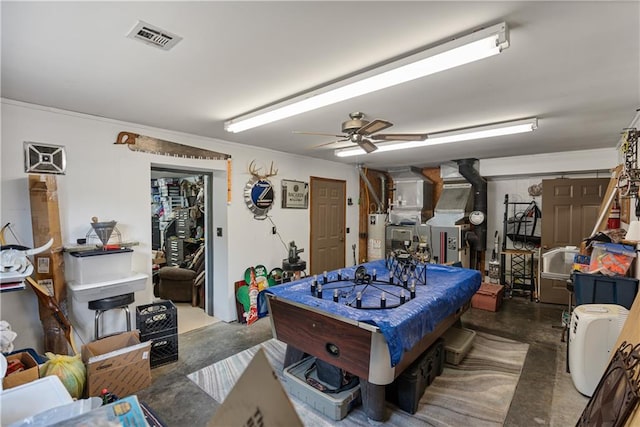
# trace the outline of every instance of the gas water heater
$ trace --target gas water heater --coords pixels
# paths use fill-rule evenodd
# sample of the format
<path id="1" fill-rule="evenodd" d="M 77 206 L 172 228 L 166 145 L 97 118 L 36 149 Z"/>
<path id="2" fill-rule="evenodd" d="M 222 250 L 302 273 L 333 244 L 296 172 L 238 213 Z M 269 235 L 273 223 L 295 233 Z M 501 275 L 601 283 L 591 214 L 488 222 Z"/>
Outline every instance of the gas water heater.
<path id="1" fill-rule="evenodd" d="M 387 216 L 386 214 L 369 214 L 368 219 L 368 228 L 367 257 L 368 261 L 372 261 L 386 258 L 385 257 L 385 231 Z"/>

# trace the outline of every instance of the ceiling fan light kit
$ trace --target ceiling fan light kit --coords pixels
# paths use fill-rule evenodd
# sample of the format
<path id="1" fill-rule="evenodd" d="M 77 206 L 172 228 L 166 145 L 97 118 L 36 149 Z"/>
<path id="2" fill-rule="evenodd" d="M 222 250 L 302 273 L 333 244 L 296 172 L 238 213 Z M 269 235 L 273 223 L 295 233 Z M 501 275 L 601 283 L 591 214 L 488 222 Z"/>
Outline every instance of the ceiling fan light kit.
<path id="1" fill-rule="evenodd" d="M 377 144 L 377 153 L 406 149 L 423 147 L 441 144 L 493 137 L 529 132 L 537 129 L 537 118 L 530 118 L 520 120 L 497 123 L 448 131 L 444 131 L 426 135 L 426 138 L 420 141 L 409 141 L 385 142 Z M 335 150 L 335 155 L 339 157 L 346 157 L 371 153 L 359 147 L 339 149 Z"/>
<path id="2" fill-rule="evenodd" d="M 349 99 L 472 62 L 496 55 L 509 46 L 508 30 L 507 25 L 503 22 L 454 39 L 369 70 L 354 76 L 252 112 L 226 121 L 224 125 L 226 131 L 236 133 Z"/>

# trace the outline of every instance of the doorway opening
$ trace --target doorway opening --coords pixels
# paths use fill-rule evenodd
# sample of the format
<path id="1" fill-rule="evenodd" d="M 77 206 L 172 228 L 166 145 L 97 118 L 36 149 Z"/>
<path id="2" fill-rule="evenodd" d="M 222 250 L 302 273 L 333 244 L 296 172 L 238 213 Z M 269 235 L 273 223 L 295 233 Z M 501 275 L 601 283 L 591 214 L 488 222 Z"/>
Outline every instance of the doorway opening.
<path id="1" fill-rule="evenodd" d="M 206 307 L 212 307 L 210 287 L 212 275 L 208 272 L 213 264 L 210 259 L 211 238 L 212 220 L 210 205 L 212 175 L 210 171 L 176 169 L 162 166 L 152 166 L 150 187 L 151 197 L 151 226 L 153 258 L 153 275 L 154 297 L 173 301 L 178 310 L 179 321 L 179 333 L 205 326 L 217 321 Z"/>

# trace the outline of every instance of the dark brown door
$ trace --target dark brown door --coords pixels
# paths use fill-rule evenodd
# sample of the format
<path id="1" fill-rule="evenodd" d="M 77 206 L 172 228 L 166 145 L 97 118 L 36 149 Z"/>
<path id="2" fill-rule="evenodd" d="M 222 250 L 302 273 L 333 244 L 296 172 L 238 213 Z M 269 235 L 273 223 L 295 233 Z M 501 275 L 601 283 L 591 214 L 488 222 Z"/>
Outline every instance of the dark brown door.
<path id="1" fill-rule="evenodd" d="M 310 264 L 310 274 L 320 274 L 324 271 L 329 271 L 345 267 L 345 226 L 346 204 L 346 182 L 342 181 L 311 177 L 310 195 L 311 213 L 311 225 L 310 229 L 311 239 Z"/>
<path id="2" fill-rule="evenodd" d="M 580 246 L 581 241 L 590 236 L 596 223 L 600 206 L 610 180 L 606 178 L 591 178 L 587 179 L 557 179 L 543 180 L 542 209 L 542 234 L 541 239 L 542 253 L 558 247 L 571 246 Z M 541 279 L 539 300 L 542 302 L 560 304 L 568 304 L 569 294 L 564 280 Z"/>

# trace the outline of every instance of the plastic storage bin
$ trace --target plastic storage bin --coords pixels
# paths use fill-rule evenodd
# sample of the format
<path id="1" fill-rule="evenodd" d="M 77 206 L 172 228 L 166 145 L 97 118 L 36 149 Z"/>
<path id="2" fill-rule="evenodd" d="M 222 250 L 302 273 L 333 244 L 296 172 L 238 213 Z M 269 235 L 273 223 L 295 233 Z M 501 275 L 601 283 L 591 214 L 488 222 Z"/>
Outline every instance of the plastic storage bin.
<path id="1" fill-rule="evenodd" d="M 80 284 L 86 284 L 100 282 L 111 281 L 125 278 L 132 275 L 132 249 L 121 249 L 117 250 L 96 250 L 76 252 L 70 252 L 66 258 L 65 263 L 65 271 L 67 275 L 66 279 Z"/>
<path id="2" fill-rule="evenodd" d="M 633 260 L 636 256 L 634 247 L 620 244 L 595 242 L 593 245 L 593 250 L 591 255 L 589 272 L 594 274 L 598 272 L 608 276 L 624 276 L 627 272 Z"/>
<path id="3" fill-rule="evenodd" d="M 284 380 L 283 385 L 289 394 L 296 397 L 327 417 L 337 421 L 345 418 L 350 410 L 361 403 L 360 392 L 360 385 L 357 385 L 353 388 L 332 394 L 324 393 L 308 384 L 305 379 L 305 374 L 310 366 L 315 362 L 315 357 L 308 357 L 284 369 Z M 315 369 L 310 375 L 317 380 Z"/>
<path id="4" fill-rule="evenodd" d="M 0 395 L 0 407 L 3 409 L 0 412 L 0 425 L 6 426 L 50 409 L 73 403 L 73 399 L 57 375 L 50 375 L 8 390 L 4 390 Z"/>
<path id="5" fill-rule="evenodd" d="M 404 411 L 413 414 L 417 411 L 420 399 L 424 393 L 427 386 L 431 385 L 437 376 L 441 375 L 444 368 L 445 352 L 443 339 L 439 338 L 436 342 L 429 347 L 422 355 L 398 376 L 392 384 L 386 386 L 386 400 L 395 404 Z"/>
<path id="6" fill-rule="evenodd" d="M 638 291 L 638 280 L 633 278 L 604 276 L 599 274 L 594 274 L 580 273 L 576 272 L 573 277 L 576 305 L 589 304 L 611 304 L 620 305 L 628 309 L 630 309 Z"/>
<path id="7" fill-rule="evenodd" d="M 130 273 L 127 277 L 111 280 L 99 282 L 87 283 L 82 284 L 78 282 L 70 281 L 67 284 L 73 299 L 79 302 L 87 302 L 127 294 L 145 289 L 147 280 L 149 276 L 143 273 Z"/>
<path id="8" fill-rule="evenodd" d="M 575 255 L 579 254 L 579 249 L 574 246 L 567 246 L 550 250 L 542 255 L 543 262 L 541 274 L 542 278 L 561 280 L 569 279 L 572 271 Z"/>
<path id="9" fill-rule="evenodd" d="M 459 328 L 451 327 L 443 334 L 445 350 L 445 361 L 450 364 L 457 365 L 463 360 L 471 349 L 476 332 L 472 330 L 464 328 Z"/>

